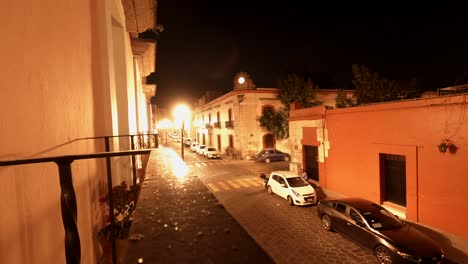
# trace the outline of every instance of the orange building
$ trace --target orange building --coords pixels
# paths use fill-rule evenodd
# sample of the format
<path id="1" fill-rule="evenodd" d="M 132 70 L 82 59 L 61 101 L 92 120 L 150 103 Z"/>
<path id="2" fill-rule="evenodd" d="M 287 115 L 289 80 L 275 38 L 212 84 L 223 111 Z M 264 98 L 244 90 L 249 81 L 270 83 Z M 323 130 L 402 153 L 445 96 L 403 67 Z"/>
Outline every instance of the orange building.
<path id="1" fill-rule="evenodd" d="M 332 194 L 363 197 L 383 205 L 408 220 L 467 239 L 468 235 L 468 222 L 464 220 L 468 211 L 468 203 L 465 198 L 466 186 L 468 186 L 468 103 L 466 94 L 366 105 L 357 107 L 329 110 L 322 107 L 303 109 L 293 109 L 290 113 L 290 138 L 292 146 L 292 162 L 296 164 L 295 168 L 305 167 L 311 177 Z"/>

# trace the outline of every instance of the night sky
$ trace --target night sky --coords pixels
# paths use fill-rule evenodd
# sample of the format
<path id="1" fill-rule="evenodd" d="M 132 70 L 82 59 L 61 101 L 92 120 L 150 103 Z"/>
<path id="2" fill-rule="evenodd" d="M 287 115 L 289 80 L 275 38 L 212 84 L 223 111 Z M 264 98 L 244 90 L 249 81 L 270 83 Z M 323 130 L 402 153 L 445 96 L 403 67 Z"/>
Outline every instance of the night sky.
<path id="1" fill-rule="evenodd" d="M 363 64 L 385 77 L 403 81 L 415 78 L 422 90 L 431 90 L 452 85 L 454 81 L 463 77 L 464 70 L 468 70 L 468 18 L 454 14 L 443 15 L 423 12 L 392 13 L 372 12 L 337 12 L 317 6 L 311 6 L 310 1 L 285 1 L 274 3 L 266 0 L 263 5 L 256 3 L 263 1 L 192 1 L 168 0 L 158 2 L 158 23 L 164 26 L 164 30 L 160 35 L 157 48 L 157 82 L 156 103 L 161 107 L 171 107 L 173 103 L 183 100 L 189 102 L 199 97 L 207 90 L 219 90 L 225 92 L 232 90 L 234 74 L 243 71 L 249 73 L 258 87 L 277 87 L 277 80 L 280 75 L 293 69 L 305 69 L 327 88 L 352 88 L 351 64 Z"/>

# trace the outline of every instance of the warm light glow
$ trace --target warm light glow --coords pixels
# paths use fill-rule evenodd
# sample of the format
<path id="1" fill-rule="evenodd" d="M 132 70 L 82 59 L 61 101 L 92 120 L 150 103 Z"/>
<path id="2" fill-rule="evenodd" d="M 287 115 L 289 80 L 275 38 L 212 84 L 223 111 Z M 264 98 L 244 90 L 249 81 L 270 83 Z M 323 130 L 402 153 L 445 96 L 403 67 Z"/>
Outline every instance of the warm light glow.
<path id="1" fill-rule="evenodd" d="M 165 129 L 173 127 L 173 125 L 171 121 L 167 119 L 162 119 L 164 120 L 160 120 L 157 124 L 157 128 L 160 129 Z"/>
<path id="2" fill-rule="evenodd" d="M 245 82 L 245 78 L 243 77 L 239 77 L 238 81 L 240 83 L 238 84 L 243 84 Z"/>
<path id="3" fill-rule="evenodd" d="M 176 106 L 173 112 L 173 113 L 175 120 L 175 126 L 179 128 L 182 126 L 182 121 L 184 124 L 184 126 L 186 130 L 189 130 L 190 118 L 191 111 L 190 110 L 186 105 L 181 104 L 181 105 Z"/>
<path id="4" fill-rule="evenodd" d="M 185 182 L 187 178 L 187 176 L 189 172 L 189 168 L 186 164 L 176 153 L 172 151 L 171 154 L 172 158 L 172 162 L 171 165 L 173 174 L 177 177 L 180 182 Z"/>

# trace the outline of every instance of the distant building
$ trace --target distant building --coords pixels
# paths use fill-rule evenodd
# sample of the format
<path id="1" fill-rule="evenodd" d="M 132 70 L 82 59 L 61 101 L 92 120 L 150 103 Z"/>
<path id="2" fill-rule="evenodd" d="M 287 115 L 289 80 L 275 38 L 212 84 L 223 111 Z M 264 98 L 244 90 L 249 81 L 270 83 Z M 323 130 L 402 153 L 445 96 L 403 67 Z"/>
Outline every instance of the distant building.
<path id="1" fill-rule="evenodd" d="M 278 98 L 279 89 L 275 88 L 257 88 L 250 76 L 246 72 L 242 72 L 234 76 L 233 91 L 215 98 L 207 96 L 200 98 L 194 112 L 194 122 L 191 136 L 201 143 L 212 146 L 216 148 L 223 153 L 238 158 L 249 158 L 264 148 L 271 147 L 276 148 L 283 151 L 290 152 L 290 146 L 289 139 L 281 140 L 276 140 L 273 134 L 260 125 L 259 119 L 262 115 L 263 111 L 268 108 L 275 110 L 283 108 L 282 104 Z M 317 96 L 318 100 L 323 101 L 325 105 L 331 108 L 335 108 L 336 97 L 339 90 L 317 90 Z M 354 92 L 346 90 L 347 94 L 351 95 Z"/>

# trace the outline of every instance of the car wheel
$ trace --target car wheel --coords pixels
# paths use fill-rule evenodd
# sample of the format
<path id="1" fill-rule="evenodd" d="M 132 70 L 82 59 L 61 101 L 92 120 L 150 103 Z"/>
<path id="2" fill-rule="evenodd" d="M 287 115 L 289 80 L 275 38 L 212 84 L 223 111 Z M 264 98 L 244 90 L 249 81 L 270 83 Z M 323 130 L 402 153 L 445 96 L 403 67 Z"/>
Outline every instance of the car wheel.
<path id="1" fill-rule="evenodd" d="M 284 157 L 284 161 L 289 161 L 289 157 L 285 156 L 287 157 Z"/>
<path id="2" fill-rule="evenodd" d="M 326 214 L 324 214 L 321 218 L 322 226 L 325 230 L 330 231 L 332 231 L 333 227 L 332 229 L 332 224 L 330 216 Z"/>
<path id="3" fill-rule="evenodd" d="M 392 256 L 390 250 L 384 246 L 377 246 L 375 249 L 375 255 L 379 263 L 384 264 L 391 264 L 392 262 Z"/>
<path id="4" fill-rule="evenodd" d="M 265 163 L 270 163 L 271 160 L 268 158 L 266 158 L 265 161 Z"/>
<path id="5" fill-rule="evenodd" d="M 288 196 L 287 199 L 290 206 L 294 206 L 294 202 L 291 196 Z"/>
<path id="6" fill-rule="evenodd" d="M 273 194 L 273 192 L 271 186 L 268 186 L 267 190 L 269 194 Z"/>

